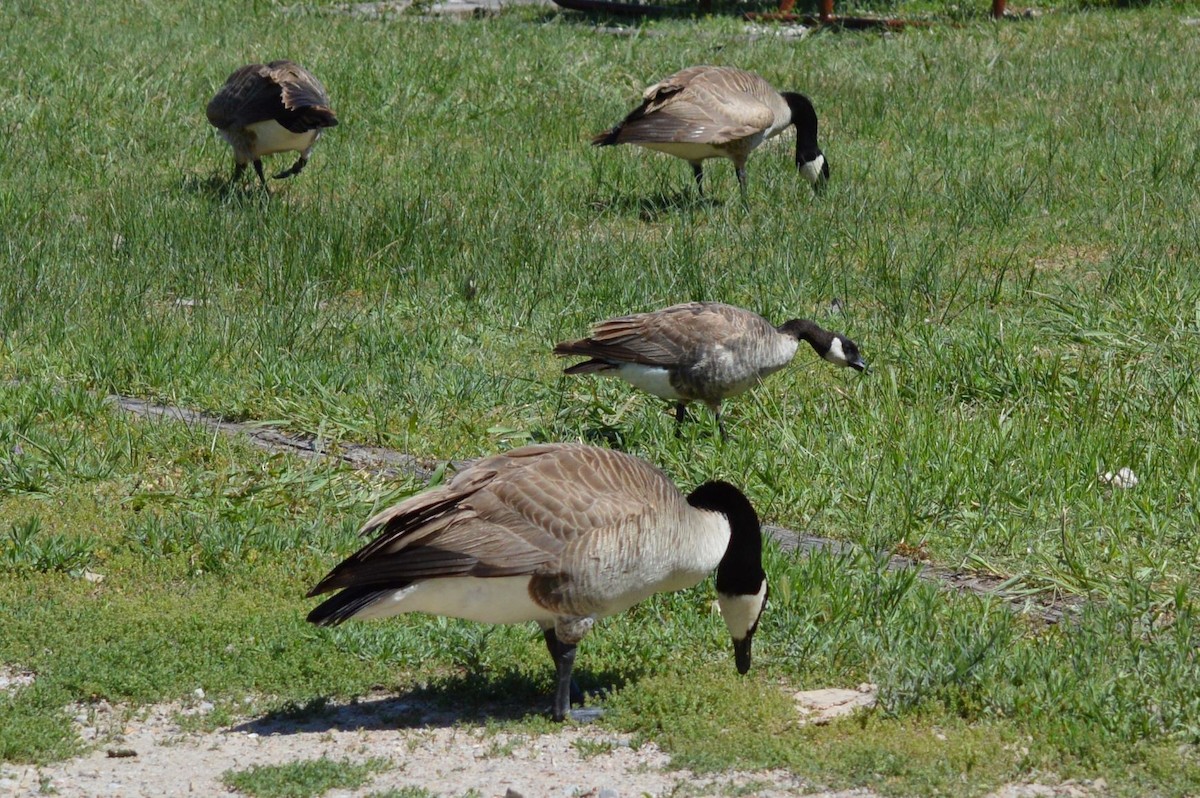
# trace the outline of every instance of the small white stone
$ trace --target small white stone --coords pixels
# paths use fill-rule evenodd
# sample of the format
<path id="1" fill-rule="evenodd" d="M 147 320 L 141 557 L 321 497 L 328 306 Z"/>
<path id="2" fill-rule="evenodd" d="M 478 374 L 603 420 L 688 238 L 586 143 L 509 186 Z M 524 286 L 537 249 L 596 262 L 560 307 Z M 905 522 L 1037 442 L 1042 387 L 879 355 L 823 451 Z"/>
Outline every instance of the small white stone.
<path id="1" fill-rule="evenodd" d="M 197 688 L 193 691 L 193 695 L 198 699 L 203 699 L 205 696 L 205 691 L 201 688 Z"/>
<path id="2" fill-rule="evenodd" d="M 1108 471 L 1099 477 L 1099 481 L 1104 484 L 1110 485 L 1115 488 L 1128 489 L 1136 486 L 1139 482 L 1138 478 L 1131 468 L 1127 467 L 1122 467 L 1115 473 Z"/>

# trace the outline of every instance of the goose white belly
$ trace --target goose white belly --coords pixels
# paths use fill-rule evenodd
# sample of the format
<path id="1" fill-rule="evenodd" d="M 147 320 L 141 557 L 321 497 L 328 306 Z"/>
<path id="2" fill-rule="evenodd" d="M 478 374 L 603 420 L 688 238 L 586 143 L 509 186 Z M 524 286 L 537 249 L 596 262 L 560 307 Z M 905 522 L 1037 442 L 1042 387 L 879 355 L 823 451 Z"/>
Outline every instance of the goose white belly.
<path id="1" fill-rule="evenodd" d="M 712 158 L 729 158 L 730 154 L 727 150 L 710 144 L 686 142 L 636 142 L 642 147 L 674 156 L 692 162 L 696 162 Z"/>
<path id="2" fill-rule="evenodd" d="M 246 130 L 254 136 L 252 150 L 256 157 L 269 154 L 288 151 L 303 151 L 311 147 L 317 136 L 319 131 L 313 130 L 297 133 L 289 130 L 273 119 L 246 125 Z"/>
<path id="3" fill-rule="evenodd" d="M 626 363 L 618 365 L 615 372 L 620 378 L 637 388 L 660 398 L 675 401 L 683 398 L 671 383 L 669 370 L 663 367 Z"/>
<path id="4" fill-rule="evenodd" d="M 552 624 L 555 614 L 535 603 L 528 592 L 529 576 L 487 578 L 459 577 L 424 580 L 407 586 L 377 601 L 356 614 L 357 619 L 380 618 L 411 612 L 420 612 L 495 624 L 507 624 L 535 621 Z"/>

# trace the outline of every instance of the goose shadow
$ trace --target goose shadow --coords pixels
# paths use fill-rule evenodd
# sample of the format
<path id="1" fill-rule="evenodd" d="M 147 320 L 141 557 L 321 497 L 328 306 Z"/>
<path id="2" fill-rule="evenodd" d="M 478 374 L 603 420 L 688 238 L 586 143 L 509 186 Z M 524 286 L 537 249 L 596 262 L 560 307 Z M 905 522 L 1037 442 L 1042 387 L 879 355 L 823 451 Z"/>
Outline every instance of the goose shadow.
<path id="1" fill-rule="evenodd" d="M 642 221 L 653 222 L 670 213 L 701 210 L 722 207 L 725 203 L 712 197 L 699 195 L 692 189 L 672 192 L 660 192 L 646 196 L 636 196 L 624 194 L 614 194 L 607 197 L 594 197 L 589 202 L 590 208 L 600 213 L 615 213 L 623 215 L 636 213 Z"/>
<path id="2" fill-rule="evenodd" d="M 257 204 L 270 199 L 270 194 L 265 193 L 260 185 L 243 180 L 233 180 L 227 172 L 216 172 L 205 175 L 195 174 L 185 174 L 180 181 L 180 187 L 185 193 L 222 203 L 234 203 Z"/>
<path id="3" fill-rule="evenodd" d="M 342 702 L 320 696 L 303 702 L 291 702 L 230 727 L 229 732 L 253 733 L 263 736 L 319 733 L 352 730 L 377 731 L 452 727 L 466 722 L 509 721 L 549 719 L 551 707 L 551 685 L 545 680 L 534 679 L 514 669 L 493 674 L 463 674 L 442 678 L 407 692 L 390 692 L 378 687 L 369 695 Z M 592 704 L 624 685 L 631 676 L 628 672 L 590 671 L 584 669 L 577 672 L 588 703 Z"/>

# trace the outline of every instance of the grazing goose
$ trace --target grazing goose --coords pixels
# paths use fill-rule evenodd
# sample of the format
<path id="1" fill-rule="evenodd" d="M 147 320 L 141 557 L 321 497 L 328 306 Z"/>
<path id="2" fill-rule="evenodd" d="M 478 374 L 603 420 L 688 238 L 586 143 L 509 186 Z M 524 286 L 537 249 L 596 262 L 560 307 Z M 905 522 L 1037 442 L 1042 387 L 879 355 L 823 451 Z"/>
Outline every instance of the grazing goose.
<path id="1" fill-rule="evenodd" d="M 597 373 L 618 377 L 645 391 L 676 403 L 677 433 L 686 413 L 686 405 L 693 400 L 703 401 L 714 413 L 722 439 L 727 437 L 720 410 L 722 400 L 742 393 L 791 361 L 801 340 L 807 341 L 819 356 L 832 363 L 861 371 L 867 369 L 855 343 L 842 335 L 824 329 L 808 319 L 792 319 L 777 327 L 757 314 L 734 306 L 713 302 L 691 302 L 656 311 L 611 319 L 594 325 L 590 338 L 556 344 L 552 353 L 561 356 L 583 356 L 591 359 L 564 369 L 565 374 Z"/>
<path id="2" fill-rule="evenodd" d="M 379 618 L 407 612 L 421 612 L 491 623 L 538 622 L 557 670 L 552 717 L 561 721 L 569 711 L 575 647 L 598 619 L 625 610 L 655 593 L 693 587 L 715 568 L 719 607 L 733 639 L 737 670 L 746 674 L 751 664 L 751 641 L 767 597 L 759 521 L 751 504 L 738 489 L 724 482 L 707 482 L 685 498 L 662 472 L 643 460 L 619 452 L 577 444 L 531 445 L 477 461 L 444 485 L 377 513 L 361 530 L 374 539 L 337 566 L 309 592 L 309 597 L 340 589 L 311 612 L 307 620 L 318 625 L 335 625 L 352 618 Z"/>
<path id="3" fill-rule="evenodd" d="M 691 163 L 698 190 L 702 194 L 703 160 L 711 158 L 727 158 L 733 161 L 744 200 L 747 195 L 746 162 L 753 149 L 791 125 L 796 125 L 796 164 L 803 177 L 816 189 L 829 177 L 829 167 L 817 142 L 818 120 L 810 99 L 801 94 L 775 91 L 763 78 L 753 73 L 731 67 L 697 66 L 682 70 L 645 90 L 642 104 L 615 127 L 592 138 L 593 146 L 605 146 L 630 143 L 679 157 Z"/>
<path id="4" fill-rule="evenodd" d="M 207 119 L 233 148 L 236 165 L 233 180 L 237 180 L 251 161 L 263 187 L 267 186 L 260 157 L 269 154 L 288 151 L 300 151 L 300 157 L 291 168 L 274 175 L 277 180 L 299 174 L 307 163 L 312 148 L 324 128 L 338 125 L 325 89 L 318 79 L 304 68 L 288 60 L 278 60 L 265 64 L 251 64 L 234 71 L 207 106 Z"/>

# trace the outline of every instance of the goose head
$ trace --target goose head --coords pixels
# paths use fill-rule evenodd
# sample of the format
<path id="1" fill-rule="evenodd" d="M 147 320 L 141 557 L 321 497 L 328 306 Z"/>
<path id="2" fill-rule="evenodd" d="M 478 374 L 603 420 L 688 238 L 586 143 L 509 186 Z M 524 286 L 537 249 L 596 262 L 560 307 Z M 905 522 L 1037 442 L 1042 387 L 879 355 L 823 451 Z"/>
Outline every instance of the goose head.
<path id="1" fill-rule="evenodd" d="M 721 481 L 713 481 L 701 485 L 688 496 L 687 502 L 695 508 L 725 514 L 730 530 L 729 544 L 716 570 L 716 586 L 720 611 L 732 638 L 737 671 L 742 675 L 750 670 L 752 640 L 767 601 L 767 579 L 761 563 L 761 527 L 755 510 L 743 493 L 731 484 Z"/>
<path id="2" fill-rule="evenodd" d="M 824 329 L 812 321 L 805 319 L 792 319 L 779 326 L 777 331 L 792 336 L 799 340 L 807 341 L 816 353 L 825 360 L 839 366 L 852 368 L 857 371 L 867 371 L 867 365 L 861 356 L 857 344 L 849 338 L 838 333 Z"/>
<path id="3" fill-rule="evenodd" d="M 826 360 L 840 366 L 848 367 L 861 372 L 867 370 L 867 365 L 860 355 L 856 342 L 840 334 L 833 334 L 828 351 L 821 355 Z"/>
<path id="4" fill-rule="evenodd" d="M 809 99 L 803 94 L 785 91 L 782 95 L 791 110 L 791 123 L 796 127 L 796 165 L 801 174 L 818 193 L 829 180 L 830 167 L 818 144 L 818 122 L 814 107 Z"/>

